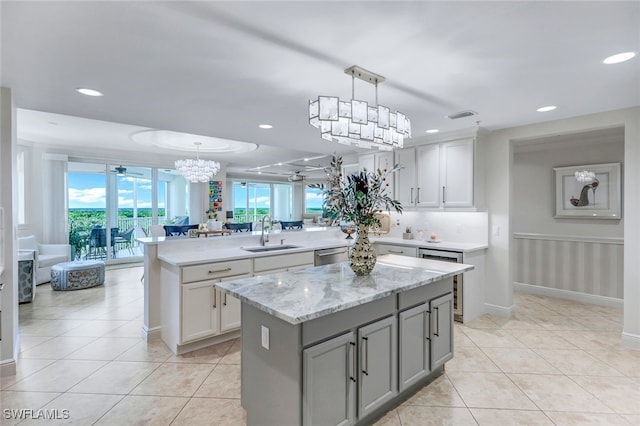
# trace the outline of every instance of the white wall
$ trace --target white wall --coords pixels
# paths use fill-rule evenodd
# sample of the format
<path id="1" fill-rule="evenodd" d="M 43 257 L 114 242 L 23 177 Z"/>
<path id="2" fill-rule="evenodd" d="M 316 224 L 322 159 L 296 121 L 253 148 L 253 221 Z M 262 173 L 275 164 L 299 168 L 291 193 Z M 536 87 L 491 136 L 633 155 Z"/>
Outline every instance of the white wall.
<path id="1" fill-rule="evenodd" d="M 625 218 L 624 231 L 625 248 L 624 255 L 624 315 L 623 340 L 626 344 L 640 347 L 640 298 L 640 261 L 640 191 L 633 190 L 640 178 L 640 107 L 632 108 L 601 113 L 495 131 L 487 139 L 486 166 L 486 200 L 489 211 L 490 247 L 487 260 L 486 293 L 486 303 L 489 310 L 495 306 L 494 312 L 508 314 L 512 311 L 512 237 L 511 216 L 514 200 L 511 182 L 513 162 L 513 143 L 519 140 L 578 132 L 583 132 L 603 128 L 624 126 L 624 139 L 625 143 L 624 162 L 626 166 L 624 174 L 623 214 Z"/>
<path id="2" fill-rule="evenodd" d="M 423 239 L 426 240 L 431 232 L 437 233 L 439 239 L 449 242 L 463 242 L 487 244 L 488 238 L 488 216 L 486 212 L 435 212 L 413 211 L 405 211 L 401 214 L 395 213 L 390 213 L 391 221 L 391 227 L 389 236 L 400 238 L 408 225 L 411 227 L 414 238 L 418 239 L 418 230 L 423 229 Z"/>

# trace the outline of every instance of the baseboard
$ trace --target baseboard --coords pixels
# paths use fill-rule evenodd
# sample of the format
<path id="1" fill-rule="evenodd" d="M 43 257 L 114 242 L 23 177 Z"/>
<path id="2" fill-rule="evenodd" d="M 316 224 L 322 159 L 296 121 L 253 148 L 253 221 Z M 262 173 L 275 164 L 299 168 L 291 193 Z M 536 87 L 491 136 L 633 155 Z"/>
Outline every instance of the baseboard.
<path id="1" fill-rule="evenodd" d="M 490 304 L 485 302 L 484 304 L 485 308 L 485 313 L 488 314 L 508 318 L 513 316 L 514 310 L 514 306 L 512 305 L 508 307 Z"/>
<path id="2" fill-rule="evenodd" d="M 15 358 L 13 359 L 0 361 L 0 377 L 3 377 L 12 376 L 16 374 L 16 363 Z"/>
<path id="3" fill-rule="evenodd" d="M 634 349 L 636 349 L 640 350 L 640 335 L 636 334 L 629 333 L 623 332 L 621 336 L 621 339 L 624 346 Z"/>
<path id="4" fill-rule="evenodd" d="M 181 345 L 178 345 L 176 355 L 179 355 L 207 347 L 230 340 L 239 338 L 241 335 L 240 329 L 235 331 L 227 332 L 223 334 L 198 341 Z"/>
<path id="5" fill-rule="evenodd" d="M 161 327 L 159 326 L 151 328 L 150 329 L 143 325 L 142 330 L 142 336 L 143 340 L 149 342 L 162 339 L 161 338 Z"/>
<path id="6" fill-rule="evenodd" d="M 557 298 L 570 300 L 578 302 L 618 308 L 623 308 L 623 299 L 614 298 L 605 296 L 595 295 L 567 290 L 546 287 L 522 283 L 513 282 L 514 290 L 519 292 Z"/>

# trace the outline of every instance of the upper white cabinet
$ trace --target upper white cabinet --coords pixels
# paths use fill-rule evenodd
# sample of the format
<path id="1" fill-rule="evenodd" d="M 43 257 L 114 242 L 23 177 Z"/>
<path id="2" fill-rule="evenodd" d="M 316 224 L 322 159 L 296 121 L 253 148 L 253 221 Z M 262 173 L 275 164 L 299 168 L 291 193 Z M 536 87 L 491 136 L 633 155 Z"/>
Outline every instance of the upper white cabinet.
<path id="1" fill-rule="evenodd" d="M 366 169 L 370 172 L 375 172 L 379 169 L 383 170 L 385 169 L 390 170 L 394 165 L 394 154 L 390 151 L 383 152 L 379 152 L 363 155 L 359 157 L 359 163 L 360 169 Z M 387 179 L 388 179 L 389 189 L 388 193 L 391 197 L 393 193 L 394 183 L 394 175 L 390 174 Z"/>
<path id="2" fill-rule="evenodd" d="M 402 168 L 395 178 L 395 195 L 404 207 L 415 207 L 439 209 L 454 208 L 468 208 L 478 206 L 474 199 L 475 177 L 475 138 L 466 138 L 451 141 L 422 145 L 396 151 L 396 162 L 401 164 Z"/>

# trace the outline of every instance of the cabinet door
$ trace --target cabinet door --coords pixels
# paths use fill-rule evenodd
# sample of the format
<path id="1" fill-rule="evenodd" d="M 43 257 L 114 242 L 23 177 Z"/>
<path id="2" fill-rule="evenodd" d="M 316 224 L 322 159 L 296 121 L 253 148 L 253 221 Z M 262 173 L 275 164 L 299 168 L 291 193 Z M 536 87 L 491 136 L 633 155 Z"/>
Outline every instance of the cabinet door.
<path id="1" fill-rule="evenodd" d="M 360 170 L 365 169 L 366 167 L 367 171 L 371 172 L 376 170 L 375 158 L 374 154 L 366 154 L 368 155 L 363 155 L 359 157 L 358 162 Z"/>
<path id="2" fill-rule="evenodd" d="M 473 139 L 464 139 L 441 144 L 441 162 L 442 166 L 441 175 L 441 180 L 442 184 L 445 188 L 443 203 L 445 207 L 473 207 L 474 147 Z"/>
<path id="3" fill-rule="evenodd" d="M 182 285 L 181 322 L 181 341 L 182 343 L 214 335 L 219 332 L 218 313 L 218 303 L 217 292 L 212 281 L 205 281 L 196 283 Z"/>
<path id="4" fill-rule="evenodd" d="M 358 397 L 358 418 L 362 418 L 370 413 L 394 397 L 397 393 L 397 326 L 396 317 L 392 316 L 358 329 L 359 372 L 358 377 L 359 390 Z"/>
<path id="5" fill-rule="evenodd" d="M 393 152 L 383 152 L 375 154 L 375 170 L 377 173 L 377 169 L 384 170 L 390 170 L 394 165 L 394 161 Z M 387 182 L 388 186 L 386 191 L 384 191 L 387 195 L 393 198 L 394 185 L 395 181 L 395 177 L 393 174 L 389 174 L 387 178 Z"/>
<path id="6" fill-rule="evenodd" d="M 222 302 L 220 306 L 220 331 L 226 331 L 240 328 L 241 322 L 241 301 L 238 299 L 225 293 L 221 293 L 217 294 Z"/>
<path id="7" fill-rule="evenodd" d="M 398 150 L 396 152 L 396 163 L 399 163 L 402 167 L 395 175 L 395 189 L 396 187 L 395 197 L 404 207 L 415 206 L 416 186 L 416 161 L 415 154 L 416 150 L 412 148 Z"/>
<path id="8" fill-rule="evenodd" d="M 413 257 L 417 257 L 417 248 L 413 247 L 394 245 L 376 243 L 374 246 L 378 255 L 391 254 Z"/>
<path id="9" fill-rule="evenodd" d="M 348 333 L 303 350 L 303 425 L 346 425 L 355 423 L 355 386 L 356 366 L 354 334 Z"/>
<path id="10" fill-rule="evenodd" d="M 416 148 L 417 176 L 416 191 L 414 195 L 416 200 L 416 205 L 420 207 L 440 207 L 441 198 L 440 171 L 440 148 L 438 144 L 431 144 Z"/>
<path id="11" fill-rule="evenodd" d="M 430 302 L 431 321 L 430 328 L 431 354 L 431 371 L 440 366 L 453 357 L 453 293 L 449 293 Z"/>
<path id="12" fill-rule="evenodd" d="M 429 315 L 427 302 L 399 313 L 399 390 L 402 391 L 421 379 L 427 376 L 430 371 L 429 354 L 429 326 L 428 321 Z"/>

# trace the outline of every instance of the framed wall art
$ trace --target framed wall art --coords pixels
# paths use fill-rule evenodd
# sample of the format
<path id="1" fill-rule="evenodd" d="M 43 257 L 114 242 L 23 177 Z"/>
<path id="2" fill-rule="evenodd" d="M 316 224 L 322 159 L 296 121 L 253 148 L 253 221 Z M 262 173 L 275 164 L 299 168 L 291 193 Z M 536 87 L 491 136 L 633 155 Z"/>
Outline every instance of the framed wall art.
<path id="1" fill-rule="evenodd" d="M 620 163 L 605 163 L 607 164 L 582 165 L 554 168 L 556 188 L 555 195 L 556 206 L 555 217 L 560 218 L 621 219 L 621 190 Z"/>

